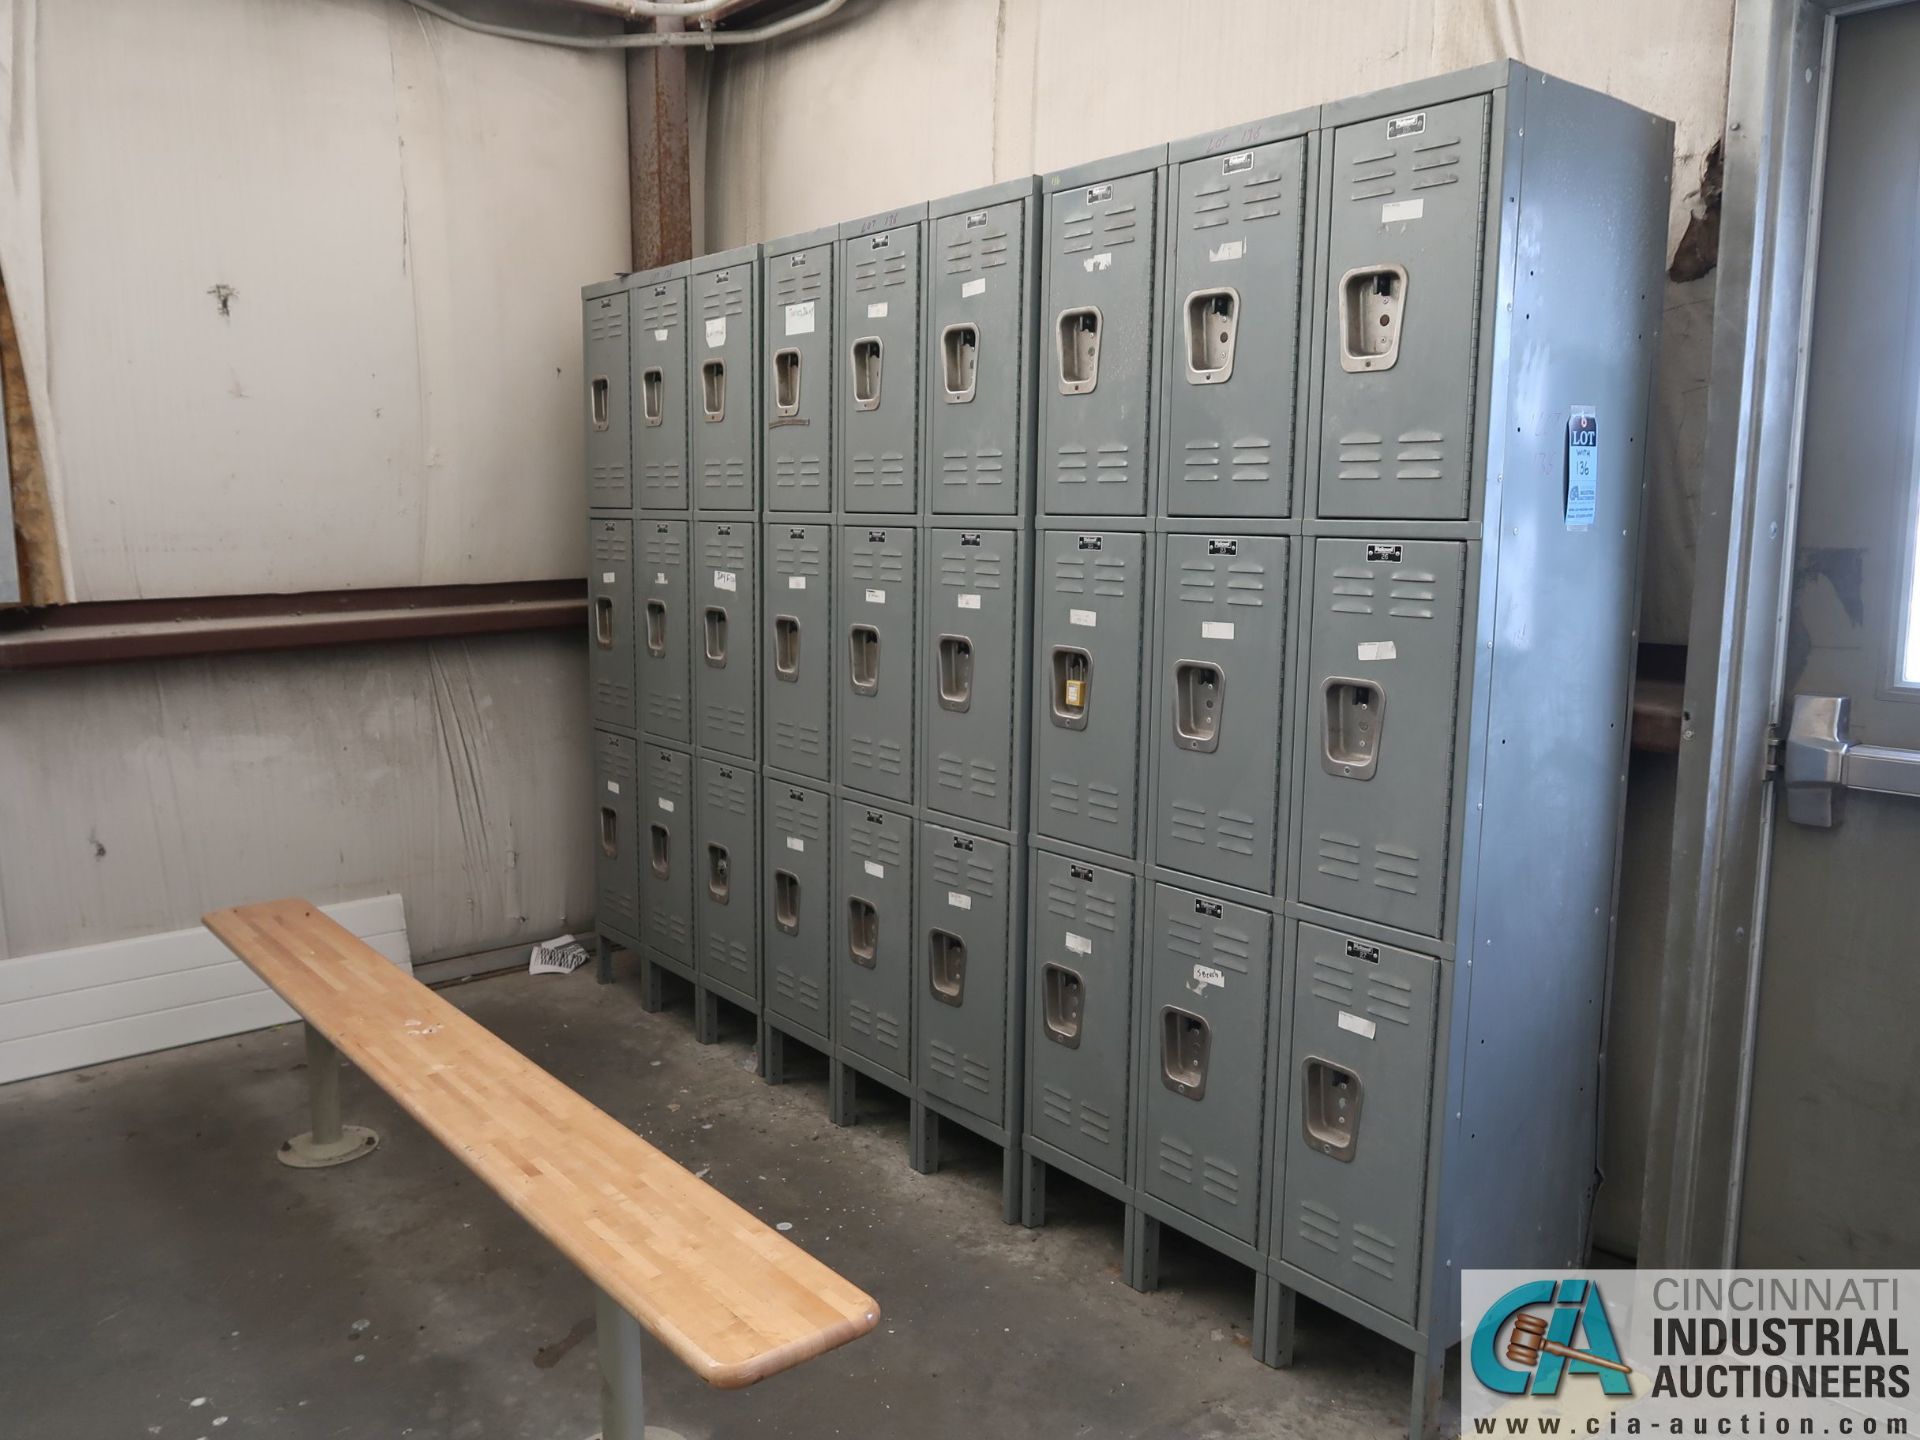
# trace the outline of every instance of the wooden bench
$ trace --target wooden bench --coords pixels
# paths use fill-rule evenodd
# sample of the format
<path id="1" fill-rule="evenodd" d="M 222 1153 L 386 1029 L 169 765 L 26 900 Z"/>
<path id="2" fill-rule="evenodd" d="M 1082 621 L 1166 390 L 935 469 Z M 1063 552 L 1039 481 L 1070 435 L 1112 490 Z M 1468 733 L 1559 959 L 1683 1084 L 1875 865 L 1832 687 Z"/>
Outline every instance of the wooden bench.
<path id="1" fill-rule="evenodd" d="M 879 1309 L 870 1297 L 590 1103 L 306 902 L 288 899 L 212 912 L 203 923 L 306 1020 L 313 1130 L 282 1147 L 282 1158 L 295 1165 L 339 1164 L 371 1152 L 378 1137 L 339 1123 L 338 1056 L 344 1054 L 577 1266 L 595 1287 L 605 1440 L 643 1440 L 639 1330 L 642 1326 L 707 1382 L 722 1389 L 749 1385 L 863 1335 L 876 1324 Z"/>

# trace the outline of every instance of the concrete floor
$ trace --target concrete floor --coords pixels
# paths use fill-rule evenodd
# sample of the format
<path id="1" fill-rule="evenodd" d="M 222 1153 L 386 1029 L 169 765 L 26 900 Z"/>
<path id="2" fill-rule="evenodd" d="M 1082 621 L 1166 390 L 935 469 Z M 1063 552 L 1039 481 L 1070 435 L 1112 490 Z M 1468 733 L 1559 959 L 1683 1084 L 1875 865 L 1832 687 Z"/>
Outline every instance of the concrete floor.
<path id="1" fill-rule="evenodd" d="M 293 1172 L 273 1159 L 279 1140 L 304 1126 L 304 1057 L 299 1027 L 289 1027 L 0 1088 L 0 1431 L 38 1440 L 390 1437 L 579 1440 L 598 1428 L 591 1294 L 567 1263 L 362 1077 L 343 1080 L 347 1118 L 381 1131 L 378 1155 L 338 1171 Z M 585 969 L 572 976 L 485 979 L 446 992 L 455 1003 L 565 1081 L 876 1295 L 884 1315 L 873 1335 L 749 1391 L 710 1392 L 649 1340 L 649 1419 L 697 1440 L 735 1436 L 939 1440 L 979 1437 L 1344 1437 L 1404 1435 L 1410 1356 L 1303 1300 L 1295 1367 L 1275 1373 L 1250 1358 L 1251 1273 L 1167 1233 L 1160 1292 L 1136 1295 L 1119 1280 L 1121 1209 L 1100 1195 L 1057 1179 L 1046 1229 L 1031 1232 L 999 1222 L 997 1152 L 946 1126 L 942 1173 L 923 1178 L 907 1168 L 905 1103 L 863 1085 L 859 1126 L 841 1131 L 825 1121 L 825 1062 L 792 1046 L 788 1086 L 768 1089 L 754 1076 L 751 1025 L 739 1015 L 716 1047 L 695 1045 L 684 998 L 656 1017 L 642 1013 L 630 975 L 606 990 Z"/>

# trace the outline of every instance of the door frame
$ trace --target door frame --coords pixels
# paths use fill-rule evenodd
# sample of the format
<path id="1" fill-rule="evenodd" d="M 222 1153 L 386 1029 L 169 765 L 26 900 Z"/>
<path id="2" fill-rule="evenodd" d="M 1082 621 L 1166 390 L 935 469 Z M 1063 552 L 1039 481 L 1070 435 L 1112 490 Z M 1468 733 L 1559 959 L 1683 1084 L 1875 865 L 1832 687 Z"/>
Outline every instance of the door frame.
<path id="1" fill-rule="evenodd" d="M 1656 1101 L 1649 1129 L 1638 1260 L 1645 1267 L 1731 1267 L 1738 1242 L 1775 796 L 1772 760 L 1780 722 L 1828 112 L 1839 20 L 1912 0 L 1736 0 L 1729 77 L 1722 210 L 1693 607 L 1691 617 L 1653 1091 Z"/>

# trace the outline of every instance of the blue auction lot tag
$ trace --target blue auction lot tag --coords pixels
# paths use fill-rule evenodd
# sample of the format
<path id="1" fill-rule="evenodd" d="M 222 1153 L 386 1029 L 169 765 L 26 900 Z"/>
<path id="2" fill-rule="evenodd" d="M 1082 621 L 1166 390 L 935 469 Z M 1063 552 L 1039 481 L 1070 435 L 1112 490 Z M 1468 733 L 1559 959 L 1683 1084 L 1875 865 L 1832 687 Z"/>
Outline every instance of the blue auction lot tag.
<path id="1" fill-rule="evenodd" d="M 1598 474 L 1598 432 L 1595 411 L 1590 407 L 1573 407 L 1568 420 L 1565 501 L 1565 524 L 1568 529 L 1588 529 L 1596 519 Z"/>

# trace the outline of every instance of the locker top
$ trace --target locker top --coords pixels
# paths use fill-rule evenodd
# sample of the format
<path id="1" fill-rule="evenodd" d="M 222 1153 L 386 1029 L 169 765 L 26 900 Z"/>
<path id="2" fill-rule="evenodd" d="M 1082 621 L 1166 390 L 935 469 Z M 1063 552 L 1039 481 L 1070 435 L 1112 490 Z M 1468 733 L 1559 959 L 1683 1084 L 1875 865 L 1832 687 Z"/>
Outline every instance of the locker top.
<path id="1" fill-rule="evenodd" d="M 643 290 L 652 286 L 686 278 L 690 269 L 689 262 L 684 261 L 628 274 L 625 288 L 636 291 Z"/>
<path id="2" fill-rule="evenodd" d="M 762 247 L 756 242 L 713 253 L 689 261 L 689 273 L 702 274 L 716 270 L 729 268 L 758 260 Z"/>
<path id="3" fill-rule="evenodd" d="M 1509 58 L 1330 103 L 1321 108 L 1321 124 L 1330 130 L 1346 125 L 1400 113 L 1469 96 L 1529 85 L 1583 89 L 1622 110 L 1647 115 L 1650 120 L 1671 123 L 1618 99 L 1545 73 Z"/>
<path id="4" fill-rule="evenodd" d="M 831 244 L 839 235 L 839 226 L 828 225 L 809 230 L 795 233 L 765 242 L 762 248 L 765 256 L 769 258 L 811 248 L 823 244 Z"/>
<path id="5" fill-rule="evenodd" d="M 581 292 L 581 297 L 583 301 L 624 292 L 629 288 L 628 283 L 629 275 L 625 272 L 619 272 L 613 278 L 599 281 L 583 286 Z"/>
<path id="6" fill-rule="evenodd" d="M 1315 106 L 1261 119 L 1245 122 L 1173 142 L 1168 147 L 1170 163 L 1177 164 L 1193 159 L 1250 149 L 1254 147 L 1307 134 L 1319 127 L 1321 122 L 1321 107 Z"/>
<path id="7" fill-rule="evenodd" d="M 927 217 L 929 206 L 924 202 L 895 207 L 863 218 L 842 222 L 838 228 L 838 237 L 843 240 L 881 232 L 924 221 Z"/>
<path id="8" fill-rule="evenodd" d="M 1048 195 L 1165 166 L 1169 147 L 1163 143 L 1135 151 L 1088 162 L 1062 170 L 1044 173 L 1041 186 Z"/>
<path id="9" fill-rule="evenodd" d="M 928 219 L 935 220 L 957 214 L 961 214 L 1020 199 L 1031 198 L 1038 192 L 1039 176 L 1020 176 L 1009 180 L 955 194 L 930 202 L 928 206 Z"/>

